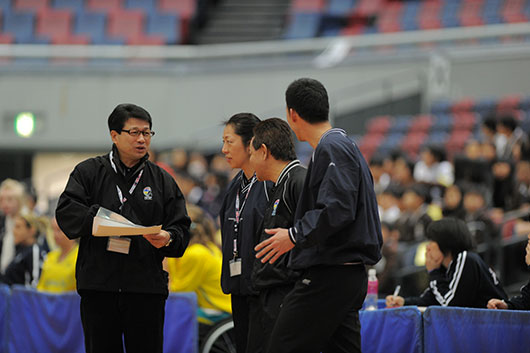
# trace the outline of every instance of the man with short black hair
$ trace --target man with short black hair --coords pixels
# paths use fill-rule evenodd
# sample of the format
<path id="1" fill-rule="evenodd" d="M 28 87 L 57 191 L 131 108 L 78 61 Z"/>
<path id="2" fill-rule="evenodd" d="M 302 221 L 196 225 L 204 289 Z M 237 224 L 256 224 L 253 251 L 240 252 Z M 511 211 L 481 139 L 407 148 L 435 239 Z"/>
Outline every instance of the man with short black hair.
<path id="1" fill-rule="evenodd" d="M 108 125 L 113 145 L 109 154 L 86 160 L 77 165 L 71 174 L 67 185 L 58 202 L 56 217 L 59 226 L 70 239 L 80 238 L 79 251 L 76 266 L 77 289 L 81 297 L 81 317 L 85 338 L 86 352 L 123 352 L 124 344 L 127 352 L 162 352 L 165 303 L 168 293 L 168 274 L 161 268 L 164 257 L 181 257 L 189 241 L 189 229 L 190 221 L 187 215 L 184 197 L 172 177 L 158 166 L 148 160 L 148 150 L 153 134 L 151 117 L 146 110 L 133 104 L 119 104 L 108 117 Z M 92 229 L 94 218 L 100 206 L 118 213 L 136 224 L 145 226 L 162 225 L 162 230 L 157 234 L 146 234 L 139 236 L 105 237 L 93 236 Z"/>
<path id="2" fill-rule="evenodd" d="M 254 128 L 254 136 L 250 145 L 250 162 L 259 180 L 263 181 L 267 180 L 275 183 L 268 193 L 272 196 L 265 210 L 260 232 L 257 235 L 256 244 L 270 237 L 270 229 L 291 227 L 294 223 L 294 214 L 306 175 L 306 170 L 296 158 L 293 137 L 289 126 L 285 121 L 278 118 L 271 118 L 258 123 Z M 250 323 L 247 347 L 247 352 L 257 353 L 266 352 L 271 333 L 280 310 L 283 299 L 292 289 L 300 273 L 287 267 L 289 257 L 285 255 L 273 264 L 265 263 L 255 260 L 251 278 L 254 289 L 260 294 L 253 298 L 250 307 Z"/>
<path id="3" fill-rule="evenodd" d="M 286 91 L 287 121 L 299 140 L 308 142 L 314 149 L 300 198 L 296 208 L 294 225 L 288 228 L 280 228 L 269 230 L 271 237 L 256 246 L 257 256 L 264 263 L 274 263 L 284 254 L 290 250 L 288 268 L 302 272 L 293 289 L 284 299 L 280 313 L 273 330 L 268 351 L 272 353 L 361 352 L 360 325 L 358 311 L 362 306 L 367 290 L 367 277 L 365 265 L 374 265 L 381 257 L 382 238 L 373 181 L 368 166 L 356 144 L 351 141 L 342 129 L 332 128 L 328 119 L 329 107 L 327 91 L 321 83 L 314 79 L 304 78 L 292 82 Z"/>

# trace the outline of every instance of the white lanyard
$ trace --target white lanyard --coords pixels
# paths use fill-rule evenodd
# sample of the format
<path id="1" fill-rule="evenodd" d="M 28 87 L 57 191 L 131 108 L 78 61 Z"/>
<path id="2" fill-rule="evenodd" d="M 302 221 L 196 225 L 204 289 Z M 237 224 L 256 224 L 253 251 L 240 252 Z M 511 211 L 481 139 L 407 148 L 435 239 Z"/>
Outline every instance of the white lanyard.
<path id="1" fill-rule="evenodd" d="M 129 194 L 132 194 L 135 189 L 137 186 L 143 174 L 144 169 L 142 169 L 137 177 L 135 181 L 129 190 Z M 122 206 L 127 200 L 127 198 L 123 196 L 121 189 L 116 185 L 118 196 L 119 199 Z M 117 173 L 117 169 L 116 166 L 113 161 L 113 151 L 111 151 L 109 156 L 111 165 L 115 172 Z"/>
<path id="2" fill-rule="evenodd" d="M 257 176 L 253 175 L 249 186 L 242 204 L 240 209 L 240 202 L 239 191 L 236 192 L 235 209 L 235 217 L 234 230 L 233 249 L 234 257 L 237 257 L 237 241 L 239 229 L 239 224 L 242 219 L 241 216 L 244 206 L 245 206 L 253 185 L 257 180 Z"/>

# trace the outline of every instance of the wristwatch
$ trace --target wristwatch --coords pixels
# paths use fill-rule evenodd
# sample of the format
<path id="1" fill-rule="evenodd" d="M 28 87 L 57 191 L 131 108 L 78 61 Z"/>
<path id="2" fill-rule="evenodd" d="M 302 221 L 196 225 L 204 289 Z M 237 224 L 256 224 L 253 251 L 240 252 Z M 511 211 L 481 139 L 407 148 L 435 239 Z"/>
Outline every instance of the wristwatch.
<path id="1" fill-rule="evenodd" d="M 167 233 L 170 235 L 169 239 L 165 245 L 163 246 L 167 247 L 172 243 L 173 239 L 170 233 Z"/>

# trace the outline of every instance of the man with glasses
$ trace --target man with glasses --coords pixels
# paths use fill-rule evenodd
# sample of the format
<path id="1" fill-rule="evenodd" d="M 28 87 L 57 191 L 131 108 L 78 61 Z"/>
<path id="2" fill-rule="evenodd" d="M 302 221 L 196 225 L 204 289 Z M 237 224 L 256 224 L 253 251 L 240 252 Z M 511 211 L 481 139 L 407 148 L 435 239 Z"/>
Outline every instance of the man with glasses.
<path id="1" fill-rule="evenodd" d="M 83 161 L 75 167 L 59 200 L 55 215 L 59 226 L 70 239 L 80 238 L 79 251 L 76 267 L 77 289 L 81 297 L 81 317 L 85 338 L 86 352 L 123 352 L 124 344 L 127 352 L 162 352 L 165 303 L 168 293 L 168 276 L 162 267 L 163 257 L 181 257 L 189 241 L 189 229 L 190 221 L 187 215 L 183 194 L 171 176 L 156 165 L 148 160 L 148 150 L 153 133 L 151 116 L 144 108 L 131 104 L 119 104 L 107 119 L 113 146 L 108 154 Z M 136 224 L 147 226 L 162 225 L 162 230 L 157 234 L 145 234 L 141 236 L 104 237 L 92 235 L 93 220 L 100 206 L 118 213 Z"/>

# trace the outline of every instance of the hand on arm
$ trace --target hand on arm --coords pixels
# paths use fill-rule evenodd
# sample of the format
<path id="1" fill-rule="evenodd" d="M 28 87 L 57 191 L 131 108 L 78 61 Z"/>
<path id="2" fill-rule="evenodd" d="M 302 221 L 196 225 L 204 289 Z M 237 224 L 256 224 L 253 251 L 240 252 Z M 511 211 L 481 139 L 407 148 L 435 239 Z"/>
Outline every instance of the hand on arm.
<path id="1" fill-rule="evenodd" d="M 404 304 L 404 298 L 400 296 L 388 295 L 386 298 L 386 306 L 387 308 L 391 308 L 402 307 Z"/>
<path id="2" fill-rule="evenodd" d="M 259 244 L 255 247 L 255 251 L 257 251 L 256 257 L 261 259 L 262 263 L 270 262 L 271 264 L 275 262 L 280 256 L 289 251 L 295 246 L 291 240 L 288 233 L 288 229 L 278 228 L 273 229 L 266 229 L 265 232 L 272 235 L 271 237 L 265 240 Z"/>
<path id="3" fill-rule="evenodd" d="M 144 234 L 143 237 L 156 248 L 161 248 L 169 244 L 171 237 L 171 236 L 168 231 L 162 230 L 157 234 Z"/>
<path id="4" fill-rule="evenodd" d="M 497 299 L 491 299 L 488 301 L 487 308 L 490 309 L 508 309 L 508 305 L 503 300 Z"/>

